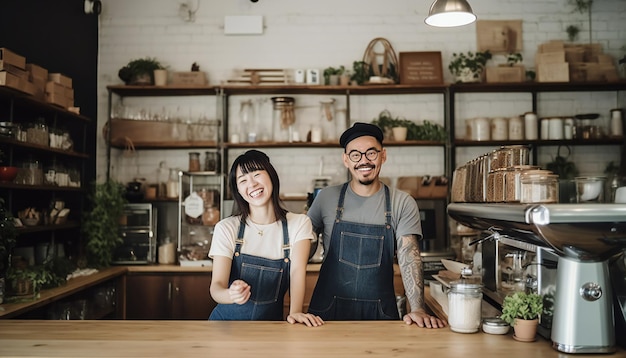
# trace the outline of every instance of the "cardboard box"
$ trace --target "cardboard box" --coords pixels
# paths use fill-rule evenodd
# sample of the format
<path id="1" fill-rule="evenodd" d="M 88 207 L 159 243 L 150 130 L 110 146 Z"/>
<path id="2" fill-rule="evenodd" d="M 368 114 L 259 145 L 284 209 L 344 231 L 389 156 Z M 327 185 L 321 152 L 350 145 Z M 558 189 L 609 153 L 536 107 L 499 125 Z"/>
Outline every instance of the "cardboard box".
<path id="1" fill-rule="evenodd" d="M 543 44 L 539 45 L 539 50 L 538 52 L 542 53 L 555 52 L 559 52 L 564 51 L 565 46 L 563 41 L 555 40 L 554 40 Z"/>
<path id="2" fill-rule="evenodd" d="M 51 81 L 47 81 L 45 88 L 45 99 L 46 101 L 63 107 L 67 107 L 67 101 L 65 91 L 66 87 L 57 82 Z"/>
<path id="3" fill-rule="evenodd" d="M 3 72 L 0 72 L 0 86 L 4 86 L 12 88 L 19 90 L 20 88 L 20 81 L 19 77 L 5 71 L 1 71 Z"/>
<path id="4" fill-rule="evenodd" d="M 498 66 L 496 67 L 486 67 L 486 81 L 489 83 L 517 83 L 525 81 L 525 66 Z"/>
<path id="5" fill-rule="evenodd" d="M 537 65 L 537 82 L 569 82 L 569 64 L 564 62 L 565 63 L 541 63 Z"/>
<path id="6" fill-rule="evenodd" d="M 31 82 L 25 79 L 20 79 L 20 89 L 24 92 L 33 96 L 35 96 L 37 92 L 37 89 L 35 85 Z"/>
<path id="7" fill-rule="evenodd" d="M 184 85 L 199 86 L 203 86 L 207 85 L 207 78 L 205 72 L 198 71 L 194 72 L 173 72 L 171 82 L 172 85 Z"/>
<path id="8" fill-rule="evenodd" d="M 406 192 L 414 198 L 446 198 L 448 193 L 448 187 L 447 183 L 443 184 L 439 184 L 438 177 L 431 177 L 428 184 L 424 184 L 424 177 L 420 176 L 413 176 L 411 177 L 399 177 L 397 181 L 397 187 L 398 189 Z"/>
<path id="9" fill-rule="evenodd" d="M 33 79 L 42 79 L 47 81 L 48 79 L 48 70 L 42 67 L 35 64 L 29 63 L 26 64 L 26 69 L 29 73 L 29 79 L 34 82 Z"/>
<path id="10" fill-rule="evenodd" d="M 25 57 L 19 55 L 5 48 L 0 48 L 0 60 L 2 60 L 7 64 L 9 64 L 17 67 L 23 70 L 27 69 L 26 68 L 26 61 Z"/>
<path id="11" fill-rule="evenodd" d="M 570 46 L 565 47 L 565 57 L 567 62 L 570 63 L 577 63 L 584 62 L 585 54 L 585 49 L 583 46 L 579 45 L 575 45 Z"/>
<path id="12" fill-rule="evenodd" d="M 564 63 L 565 61 L 565 51 L 560 51 L 556 52 L 536 53 L 535 61 L 536 65 L 547 63 Z"/>
<path id="13" fill-rule="evenodd" d="M 70 88 L 74 87 L 72 85 L 72 80 L 71 78 L 60 73 L 49 73 L 48 76 L 48 80 L 51 81 L 58 83 L 66 87 Z"/>

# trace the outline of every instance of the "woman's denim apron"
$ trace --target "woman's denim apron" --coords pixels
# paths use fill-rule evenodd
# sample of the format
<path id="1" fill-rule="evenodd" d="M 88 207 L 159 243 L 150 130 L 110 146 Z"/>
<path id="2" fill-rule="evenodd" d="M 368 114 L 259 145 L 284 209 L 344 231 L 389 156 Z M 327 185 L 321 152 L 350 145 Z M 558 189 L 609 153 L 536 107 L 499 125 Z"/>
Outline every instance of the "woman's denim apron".
<path id="1" fill-rule="evenodd" d="M 313 293 L 308 312 L 319 316 L 325 320 L 390 320 L 399 319 L 393 284 L 393 261 L 395 246 L 395 236 L 391 224 L 391 209 L 389 189 L 385 184 L 385 225 L 373 225 L 342 221 L 343 206 L 348 183 L 345 183 L 341 191 L 328 252 L 322 265 L 317 283 Z"/>
<path id="2" fill-rule="evenodd" d="M 274 320 L 278 321 L 283 320 L 283 305 L 285 293 L 289 286 L 290 266 L 289 255 L 290 251 L 287 221 L 283 219 L 282 223 L 283 231 L 283 245 L 284 257 L 276 260 L 268 259 L 241 253 L 245 228 L 245 222 L 240 223 L 229 281 L 229 287 L 234 280 L 241 279 L 251 286 L 251 295 L 248 301 L 243 305 L 235 304 L 218 304 L 211 314 L 208 320 Z"/>

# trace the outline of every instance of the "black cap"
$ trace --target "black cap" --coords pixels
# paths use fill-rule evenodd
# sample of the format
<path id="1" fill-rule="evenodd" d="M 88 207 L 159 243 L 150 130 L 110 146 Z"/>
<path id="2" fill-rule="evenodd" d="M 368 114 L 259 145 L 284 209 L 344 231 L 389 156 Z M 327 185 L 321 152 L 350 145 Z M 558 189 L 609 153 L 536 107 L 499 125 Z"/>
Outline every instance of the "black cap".
<path id="1" fill-rule="evenodd" d="M 364 136 L 371 136 L 377 139 L 377 140 L 381 145 L 383 141 L 383 131 L 377 126 L 372 124 L 360 122 L 356 122 L 352 127 L 348 129 L 341 135 L 339 144 L 344 148 L 346 148 L 347 144 L 353 140 L 359 137 Z"/>

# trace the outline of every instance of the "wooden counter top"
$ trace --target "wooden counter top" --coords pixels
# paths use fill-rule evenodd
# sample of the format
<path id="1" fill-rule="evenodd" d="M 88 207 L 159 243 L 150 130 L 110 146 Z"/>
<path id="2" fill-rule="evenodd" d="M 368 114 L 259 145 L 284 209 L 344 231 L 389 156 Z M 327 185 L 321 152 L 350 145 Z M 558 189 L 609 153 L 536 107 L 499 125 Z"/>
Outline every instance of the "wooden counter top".
<path id="1" fill-rule="evenodd" d="M 103 282 L 126 274 L 127 270 L 126 266 L 114 266 L 99 271 L 90 275 L 77 277 L 70 279 L 62 286 L 51 289 L 42 290 L 38 299 L 32 301 L 16 303 L 5 303 L 0 306 L 0 318 L 9 318 L 14 317 L 29 310 L 41 307 L 52 302 Z"/>
<path id="2" fill-rule="evenodd" d="M 479 355 L 485 357 L 558 357 L 562 355 L 551 347 L 551 343 L 540 336 L 536 342 L 524 343 L 515 341 L 511 335 L 469 334 L 453 333 L 449 328 L 437 329 L 420 328 L 415 325 L 409 326 L 400 321 L 327 322 L 324 326 L 312 328 L 280 322 L 202 321 L 55 321 L 9 320 L 0 322 L 0 356 L 59 357 L 280 357 L 410 357 L 435 355 L 439 357 L 470 357 Z M 588 357 L 611 357 L 606 355 L 584 355 Z M 625 353 L 621 350 L 615 356 Z"/>

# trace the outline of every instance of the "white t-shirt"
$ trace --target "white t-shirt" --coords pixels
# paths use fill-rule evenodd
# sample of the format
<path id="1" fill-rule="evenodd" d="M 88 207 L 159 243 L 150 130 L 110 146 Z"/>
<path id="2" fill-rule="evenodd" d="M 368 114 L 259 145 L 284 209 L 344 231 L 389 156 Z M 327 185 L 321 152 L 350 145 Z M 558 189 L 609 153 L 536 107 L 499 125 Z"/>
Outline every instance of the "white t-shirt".
<path id="1" fill-rule="evenodd" d="M 267 225 L 259 225 L 251 222 L 248 218 L 244 233 L 244 242 L 241 247 L 241 252 L 247 254 L 270 259 L 279 259 L 284 257 L 283 248 L 283 237 L 282 222 L 278 221 Z M 222 220 L 216 224 L 209 253 L 209 257 L 222 256 L 233 258 L 240 221 L 240 216 L 232 216 Z M 315 236 L 312 229 L 312 225 L 309 217 L 304 214 L 298 214 L 289 212 L 287 215 L 289 238 L 289 242 L 292 247 L 297 242 L 301 240 L 313 240 Z M 259 231 L 263 231 L 263 235 L 259 235 Z"/>

